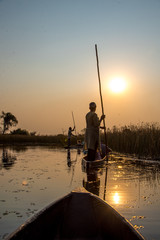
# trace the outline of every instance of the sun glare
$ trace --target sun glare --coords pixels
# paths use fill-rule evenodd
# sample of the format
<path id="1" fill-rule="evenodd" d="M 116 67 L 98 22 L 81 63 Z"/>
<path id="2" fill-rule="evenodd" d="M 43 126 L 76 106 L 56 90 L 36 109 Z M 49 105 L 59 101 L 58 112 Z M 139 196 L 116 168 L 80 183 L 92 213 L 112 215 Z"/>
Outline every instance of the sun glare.
<path id="1" fill-rule="evenodd" d="M 126 83 L 124 79 L 119 77 L 115 78 L 113 78 L 109 83 L 109 87 L 111 91 L 115 93 L 119 93 L 123 92 L 126 88 Z"/>
<path id="2" fill-rule="evenodd" d="M 115 204 L 118 204 L 120 199 L 119 200 L 119 196 L 117 192 L 116 192 L 113 197 L 114 199 Z"/>

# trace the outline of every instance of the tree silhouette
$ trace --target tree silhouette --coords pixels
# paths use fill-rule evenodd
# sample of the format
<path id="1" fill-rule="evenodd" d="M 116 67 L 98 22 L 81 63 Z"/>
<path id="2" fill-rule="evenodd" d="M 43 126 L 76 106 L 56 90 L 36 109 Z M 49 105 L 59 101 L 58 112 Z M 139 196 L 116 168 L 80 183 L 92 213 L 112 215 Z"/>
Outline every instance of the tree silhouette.
<path id="1" fill-rule="evenodd" d="M 18 120 L 16 118 L 13 114 L 9 112 L 5 113 L 6 112 L 2 111 L 2 115 L 0 115 L 0 117 L 3 121 L 3 125 L 2 134 L 5 134 L 6 131 L 9 130 L 10 127 L 15 126 L 18 124 Z"/>
<path id="2" fill-rule="evenodd" d="M 15 135 L 29 135 L 29 132 L 28 131 L 24 129 L 19 128 L 10 132 L 12 133 L 10 134 Z"/>

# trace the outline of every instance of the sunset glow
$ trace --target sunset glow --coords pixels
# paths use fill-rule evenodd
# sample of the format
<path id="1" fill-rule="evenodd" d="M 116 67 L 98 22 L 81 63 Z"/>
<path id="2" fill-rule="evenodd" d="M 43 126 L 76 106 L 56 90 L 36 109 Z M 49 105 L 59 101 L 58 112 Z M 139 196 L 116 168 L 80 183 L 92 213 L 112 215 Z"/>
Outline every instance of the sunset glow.
<path id="1" fill-rule="evenodd" d="M 38 1 L 0 0 L 1 41 L 0 48 L 0 75 L 1 86 L 0 99 L 1 107 L 0 112 L 10 112 L 18 119 L 18 124 L 15 128 L 25 129 L 30 132 L 35 132 L 39 135 L 48 135 L 67 134 L 69 126 L 73 127 L 72 110 L 74 114 L 77 133 L 81 134 L 86 126 L 85 116 L 89 110 L 88 106 L 90 102 L 95 101 L 97 106 L 96 113 L 100 118 L 101 110 L 101 103 L 99 97 L 99 88 L 95 46 L 97 45 L 99 64 L 99 73 L 101 82 L 104 113 L 106 114 L 107 128 L 129 125 L 131 123 L 136 125 L 142 122 L 160 122 L 159 102 L 160 76 L 159 65 L 160 59 L 159 48 L 160 26 L 160 1 L 95 1 L 91 6 L 90 1 Z M 98 32 L 94 29 L 98 25 Z"/>
<path id="2" fill-rule="evenodd" d="M 115 93 L 119 93 L 123 92 L 126 88 L 126 82 L 123 78 L 117 77 L 115 78 L 113 78 L 109 83 L 109 87 L 111 91 Z"/>

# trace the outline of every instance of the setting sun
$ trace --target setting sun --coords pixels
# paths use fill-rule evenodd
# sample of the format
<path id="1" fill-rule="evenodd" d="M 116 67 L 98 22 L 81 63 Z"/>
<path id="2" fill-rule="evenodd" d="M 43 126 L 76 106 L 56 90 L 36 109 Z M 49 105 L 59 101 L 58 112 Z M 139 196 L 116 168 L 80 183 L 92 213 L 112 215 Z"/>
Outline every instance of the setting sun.
<path id="1" fill-rule="evenodd" d="M 109 83 L 109 87 L 112 92 L 116 93 L 120 93 L 124 91 L 126 87 L 126 83 L 124 79 L 119 77 L 115 77 L 117 78 L 113 78 Z"/>

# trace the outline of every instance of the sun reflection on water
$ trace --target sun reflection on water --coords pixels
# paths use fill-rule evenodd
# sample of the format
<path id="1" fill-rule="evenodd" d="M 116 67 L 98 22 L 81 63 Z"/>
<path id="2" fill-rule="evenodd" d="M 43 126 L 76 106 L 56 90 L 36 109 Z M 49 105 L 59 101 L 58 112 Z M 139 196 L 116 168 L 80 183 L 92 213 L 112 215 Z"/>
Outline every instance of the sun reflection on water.
<path id="1" fill-rule="evenodd" d="M 119 204 L 120 200 L 119 194 L 116 192 L 113 197 L 114 201 L 115 204 Z"/>
<path id="2" fill-rule="evenodd" d="M 119 164 L 118 169 L 122 169 L 122 165 L 121 167 Z"/>

